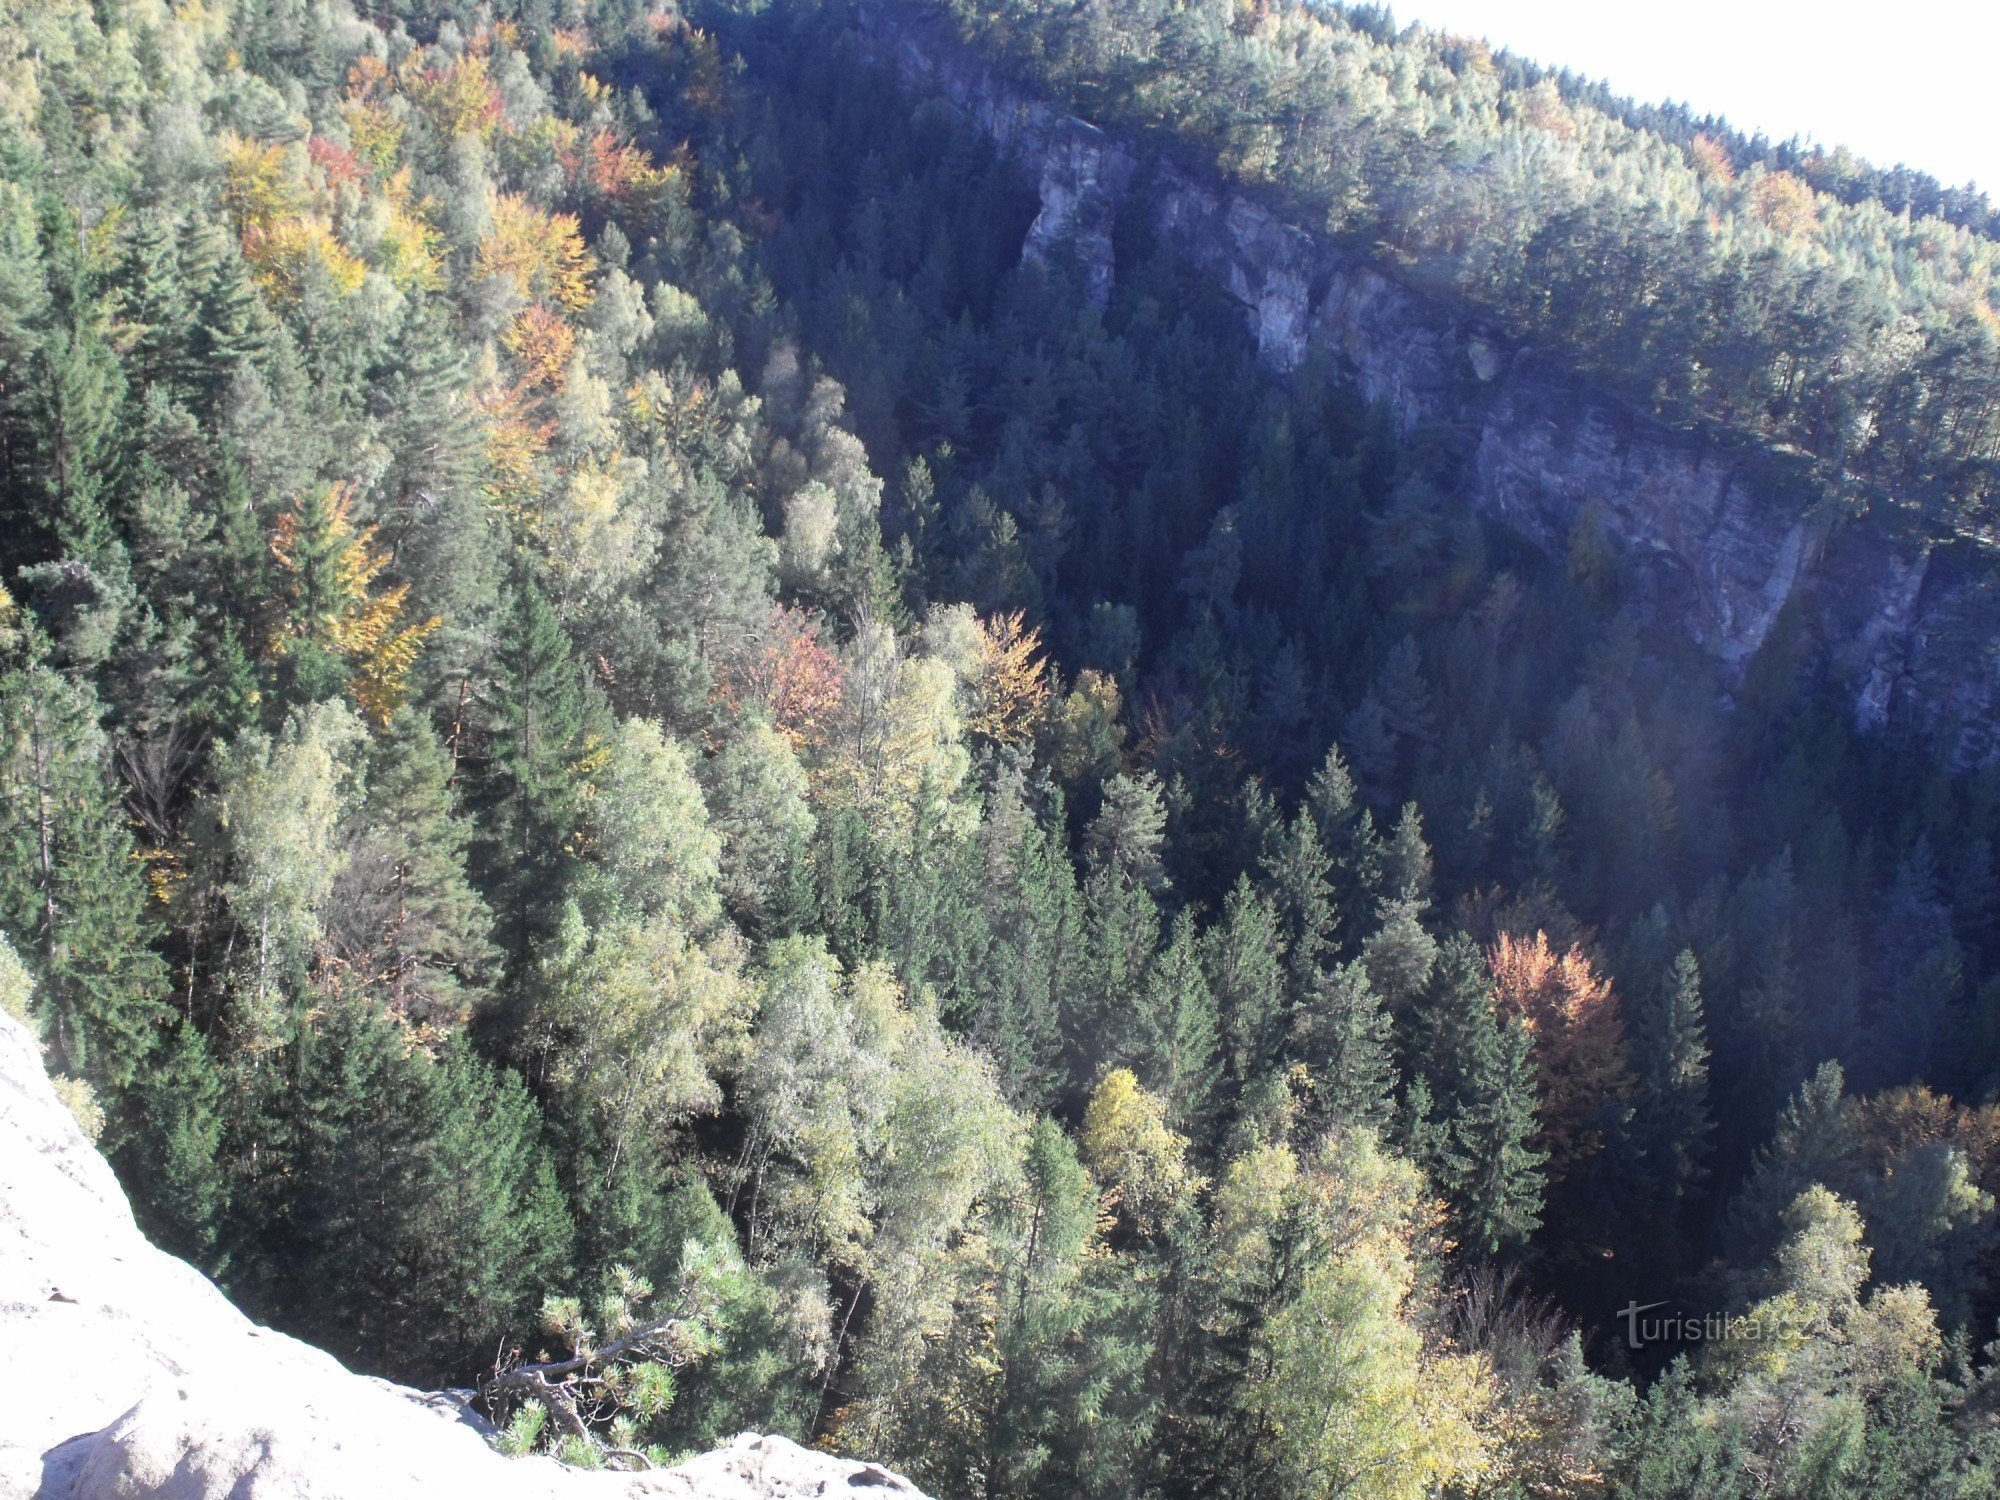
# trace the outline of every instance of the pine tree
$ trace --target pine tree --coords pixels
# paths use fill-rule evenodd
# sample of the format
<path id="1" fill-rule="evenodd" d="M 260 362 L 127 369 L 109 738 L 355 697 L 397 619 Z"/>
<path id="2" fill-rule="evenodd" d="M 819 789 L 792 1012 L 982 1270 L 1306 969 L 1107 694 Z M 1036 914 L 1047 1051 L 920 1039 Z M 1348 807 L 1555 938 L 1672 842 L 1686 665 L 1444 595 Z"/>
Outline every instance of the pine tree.
<path id="1" fill-rule="evenodd" d="M 1292 1008 L 1304 1003 L 1319 981 L 1324 961 L 1331 950 L 1338 918 L 1329 881 L 1332 866 L 1310 811 L 1301 807 L 1289 822 L 1268 838 L 1261 862 L 1277 908 L 1286 956 L 1287 994 Z"/>
<path id="2" fill-rule="evenodd" d="M 1216 1003 L 1200 961 L 1201 940 L 1192 913 L 1184 908 L 1173 920 L 1167 943 L 1153 962 L 1133 1010 L 1130 1040 L 1125 1049 L 1141 1079 L 1168 1101 L 1174 1121 L 1184 1127 L 1199 1115 L 1210 1095 L 1218 1046 Z"/>
<path id="3" fill-rule="evenodd" d="M 1253 887 L 1247 876 L 1240 876 L 1224 901 L 1221 918 L 1206 934 L 1206 968 L 1223 1029 L 1231 1077 L 1239 1089 L 1262 1076 L 1277 1055 L 1286 1035 L 1284 957 L 1274 904 Z"/>
<path id="4" fill-rule="evenodd" d="M 1314 1076 L 1314 1117 L 1337 1127 L 1384 1128 L 1390 1117 L 1396 1080 L 1392 1023 L 1362 964 L 1352 962 L 1338 966 L 1323 977 L 1312 1000 L 1294 1018 L 1290 1053 L 1304 1061 Z"/>
<path id="5" fill-rule="evenodd" d="M 1637 1133 L 1670 1224 L 1679 1223 L 1690 1201 L 1706 1179 L 1712 1123 L 1708 1107 L 1708 1046 L 1703 1024 L 1700 971 L 1693 952 L 1682 949 L 1665 979 L 1655 990 L 1646 1024 L 1636 1029 L 1639 1042 L 1638 1070 L 1642 1089 Z"/>
<path id="6" fill-rule="evenodd" d="M 109 1098 L 130 1083 L 156 1041 L 166 974 L 148 945 L 144 886 L 110 773 L 108 748 L 93 695 L 32 658 L 0 674 L 0 894 L 0 929 L 15 941 L 35 974 L 38 1016 L 53 1069 L 84 1078 Z"/>
<path id="7" fill-rule="evenodd" d="M 456 809 L 449 758 L 427 721 L 404 708 L 371 745 L 366 774 L 366 798 L 354 820 L 357 830 L 329 907 L 328 925 L 332 948 L 390 1009 L 418 1024 L 447 1025 L 464 1019 L 481 994 L 494 959 L 492 913 L 467 879 L 466 856 L 474 831 Z"/>
<path id="8" fill-rule="evenodd" d="M 1522 1019 L 1500 1017 L 1483 957 L 1469 938 L 1456 934 L 1442 945 L 1423 1008 L 1412 1018 L 1412 1055 L 1421 1069 L 1431 1107 L 1416 1128 L 1430 1131 L 1426 1165 L 1449 1202 L 1462 1246 L 1479 1256 L 1521 1250 L 1540 1221 L 1543 1155 L 1534 1146 L 1537 1101 L 1531 1037 Z"/>
<path id="9" fill-rule="evenodd" d="M 488 845 L 483 851 L 488 888 L 497 891 L 504 946 L 518 965 L 553 928 L 570 863 L 569 846 L 582 806 L 582 786 L 578 763 L 585 752 L 588 717 L 584 680 L 571 651 L 569 639 L 549 602 L 532 579 L 522 577 L 515 584 L 513 603 L 499 650 L 488 718 L 489 739 L 485 781 Z"/>

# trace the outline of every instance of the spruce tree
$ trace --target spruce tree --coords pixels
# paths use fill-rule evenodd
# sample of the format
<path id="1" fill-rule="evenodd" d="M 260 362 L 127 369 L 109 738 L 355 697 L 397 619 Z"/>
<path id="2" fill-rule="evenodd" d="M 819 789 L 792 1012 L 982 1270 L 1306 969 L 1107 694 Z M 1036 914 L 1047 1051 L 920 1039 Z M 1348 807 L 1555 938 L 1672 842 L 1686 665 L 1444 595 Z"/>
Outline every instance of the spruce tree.
<path id="1" fill-rule="evenodd" d="M 1003 1092 L 1016 1107 L 1038 1108 L 1052 1098 L 1060 1087 L 1065 999 L 1079 992 L 1083 913 L 1063 843 L 1059 795 L 1041 817 L 1024 821 L 985 904 L 992 974 L 978 986 L 983 993 L 974 1033 L 995 1059 Z M 1072 1038 L 1073 1044 L 1101 1049 L 1109 1038 L 1090 1027 Z"/>
<path id="2" fill-rule="evenodd" d="M 1082 888 L 1083 915 L 1088 937 L 1083 957 L 1085 968 L 1083 990 L 1074 998 L 1069 1026 L 1078 1043 L 1113 1026 L 1123 1004 L 1143 980 L 1146 966 L 1158 943 L 1161 921 L 1158 902 L 1142 883 L 1129 878 L 1117 865 L 1092 869 Z"/>
<path id="3" fill-rule="evenodd" d="M 34 373 L 32 421 L 36 443 L 35 470 L 42 492 L 40 512 L 62 557 L 97 563 L 115 541 L 109 506 L 122 460 L 124 385 L 122 370 L 100 331 L 92 323 L 81 322 L 52 330 L 43 343 Z"/>
<path id="4" fill-rule="evenodd" d="M 1531 1037 L 1523 1020 L 1511 1017 L 1501 1022 L 1489 1054 L 1480 1058 L 1471 1094 L 1454 1125 L 1460 1150 L 1470 1167 L 1455 1194 L 1468 1248 L 1486 1254 L 1522 1251 L 1542 1220 L 1544 1154 L 1532 1144 L 1536 1133 L 1536 1072 Z"/>
<path id="5" fill-rule="evenodd" d="M 589 715 L 584 679 L 557 614 L 533 579 L 523 576 L 516 580 L 512 605 L 499 648 L 488 719 L 488 743 L 484 783 L 488 843 L 483 852 L 489 887 L 497 892 L 503 943 L 515 964 L 527 959 L 535 943 L 552 933 L 569 868 L 569 843 L 581 811 L 583 788 L 580 762 Z"/>
<path id="6" fill-rule="evenodd" d="M 1372 985 L 1392 1014 L 1404 1017 L 1415 1006 L 1430 981 L 1439 953 L 1438 942 L 1423 925 L 1423 905 L 1411 899 L 1394 899 L 1383 902 L 1378 927 L 1362 945 L 1360 958 Z"/>
<path id="7" fill-rule="evenodd" d="M 1338 918 L 1329 881 L 1332 865 L 1310 812 L 1302 806 L 1291 820 L 1267 839 L 1261 862 L 1277 908 L 1286 955 L 1287 994 L 1291 1007 L 1304 1003 L 1316 986 L 1333 943 Z"/>
<path id="8" fill-rule="evenodd" d="M 1406 802 L 1382 855 L 1386 890 L 1393 898 L 1423 905 L 1430 900 L 1433 875 L 1432 853 L 1424 835 L 1420 809 L 1415 802 Z"/>
<path id="9" fill-rule="evenodd" d="M 1383 1128 L 1390 1117 L 1396 1080 L 1392 1023 L 1360 962 L 1341 964 L 1322 978 L 1312 999 L 1294 1018 L 1290 1053 L 1304 1061 L 1314 1077 L 1314 1117 L 1337 1126 Z"/>
<path id="10" fill-rule="evenodd" d="M 571 1233 L 540 1138 L 540 1113 L 517 1079 L 497 1072 L 456 1043 L 435 1060 L 368 1001 L 332 1000 L 301 1024 L 278 1063 L 260 1075 L 261 1121 L 247 1120 L 238 1129 L 288 1143 L 285 1173 L 262 1181 L 253 1200 L 267 1244 L 284 1247 L 283 1259 L 260 1269 L 253 1284 L 270 1317 L 366 1370 L 424 1383 L 466 1375 L 489 1358 L 495 1330 L 521 1330 L 542 1291 L 566 1276 Z"/>
<path id="11" fill-rule="evenodd" d="M 122 313 L 135 328 L 131 368 L 141 389 L 161 388 L 171 396 L 192 371 L 188 345 L 193 329 L 194 308 L 181 269 L 176 243 L 182 226 L 169 214 L 156 210 L 140 214 L 128 246 L 122 271 Z"/>
<path id="12" fill-rule="evenodd" d="M 438 1024 L 461 1020 L 476 1002 L 491 977 L 493 914 L 467 879 L 466 858 L 474 832 L 455 806 L 449 758 L 429 723 L 411 709 L 401 709 L 370 746 L 364 802 L 354 820 L 357 829 L 329 912 L 328 925 L 335 948 L 390 1008 L 416 1022 Z"/>
<path id="13" fill-rule="evenodd" d="M 275 340 L 269 315 L 232 238 L 219 228 L 212 228 L 196 239 L 196 262 L 190 280 L 200 280 L 193 344 L 195 366 L 199 369 L 201 393 L 210 411 L 217 407 L 239 370 L 271 353 Z"/>
<path id="14" fill-rule="evenodd" d="M 39 487 L 33 481 L 33 458 L 36 445 L 35 374 L 51 302 L 33 197 L 23 191 L 0 196 L 0 524 L 0 559 L 11 568 L 46 557 L 47 516 L 41 511 Z"/>
<path id="15" fill-rule="evenodd" d="M 1469 938 L 1456 934 L 1442 945 L 1422 1009 L 1412 1017 L 1412 1054 L 1421 1070 L 1431 1107 L 1419 1128 L 1430 1132 L 1427 1166 L 1450 1204 L 1462 1246 L 1477 1256 L 1522 1249 L 1539 1222 L 1543 1188 L 1542 1155 L 1532 1144 L 1536 1129 L 1536 1072 L 1531 1040 L 1524 1021 L 1499 1016 L 1483 956 Z"/>
<path id="16" fill-rule="evenodd" d="M 1648 998 L 1650 1013 L 1636 1030 L 1639 1044 L 1638 1068 L 1642 1089 L 1637 1126 L 1639 1141 L 1669 1224 L 1677 1223 L 1706 1178 L 1712 1123 L 1708 1108 L 1708 1045 L 1703 1024 L 1700 971 L 1693 952 L 1684 949 L 1675 957 L 1671 970 Z"/>
<path id="17" fill-rule="evenodd" d="M 1167 942 L 1153 962 L 1133 1010 L 1130 1039 L 1125 1050 L 1144 1084 L 1167 1099 L 1174 1122 L 1183 1129 L 1199 1115 L 1212 1090 L 1218 1047 L 1218 1028 L 1215 998 L 1201 964 L 1201 940 L 1192 913 L 1184 908 L 1174 919 Z"/>
<path id="18" fill-rule="evenodd" d="M 181 1022 L 171 1040 L 150 1059 L 137 1090 L 149 1129 L 135 1137 L 122 1164 L 133 1186 L 135 1212 L 155 1243 L 213 1273 L 221 1270 L 216 1253 L 229 1201 L 229 1182 L 221 1156 L 225 1118 L 230 1105 L 227 1079 L 204 1038 L 190 1022 Z"/>
<path id="19" fill-rule="evenodd" d="M 1284 1040 L 1286 1027 L 1283 949 L 1274 904 L 1253 886 L 1247 876 L 1240 876 L 1224 901 L 1221 917 L 1206 933 L 1206 965 L 1222 1028 L 1230 1074 L 1239 1090 L 1259 1077 L 1275 1059 Z"/>
<path id="20" fill-rule="evenodd" d="M 341 486 L 310 485 L 284 519 L 282 559 L 287 577 L 286 623 L 281 636 L 286 673 L 293 694 L 310 702 L 338 695 L 347 685 L 349 669 L 335 639 L 341 617 L 353 598 L 349 567 L 354 538 L 343 511 L 347 500 Z"/>
<path id="21" fill-rule="evenodd" d="M 149 946 L 145 887 L 110 771 L 108 748 L 94 695 L 33 658 L 0 673 L 0 892 L 0 930 L 12 939 L 35 974 L 37 1012 L 53 1070 L 85 1078 L 109 1098 L 129 1083 L 156 1040 L 166 973 Z"/>

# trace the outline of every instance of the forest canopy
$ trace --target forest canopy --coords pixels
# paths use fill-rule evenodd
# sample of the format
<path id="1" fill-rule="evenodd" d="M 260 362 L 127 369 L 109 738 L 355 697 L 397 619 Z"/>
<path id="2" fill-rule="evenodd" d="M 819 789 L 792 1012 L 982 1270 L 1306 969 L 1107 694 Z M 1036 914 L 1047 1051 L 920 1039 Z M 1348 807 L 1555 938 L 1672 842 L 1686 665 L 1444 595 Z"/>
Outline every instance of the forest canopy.
<path id="1" fill-rule="evenodd" d="M 1280 381 L 1259 365 L 1238 313 L 1136 226 L 1104 309 L 1070 265 L 1020 263 L 1036 201 L 1013 163 L 871 62 L 841 4 L 608 0 L 0 1 L 0 1004 L 25 1021 L 158 1242 L 209 1272 L 247 1310 L 372 1374 L 479 1387 L 510 1448 L 620 1466 L 771 1429 L 894 1465 L 940 1496 L 1988 1495 L 1999 1485 L 2000 779 L 1852 729 L 1782 627 L 1725 700 L 1710 663 L 1638 625 L 1611 557 L 1539 558 L 1453 500 L 1457 436 L 1367 407 L 1317 362 Z M 1733 421 L 1978 523 L 1990 451 L 1991 248 L 1973 204 L 1906 215 L 1896 186 L 1656 120 L 1361 11 L 1121 5 L 964 13 L 981 45 L 1479 296 L 1662 410 Z M 1637 1336 L 1620 1310 L 1645 1303 L 1770 1337 Z"/>
<path id="2" fill-rule="evenodd" d="M 1172 150 L 1294 206 L 1303 220 L 1487 309 L 1513 336 L 1543 347 L 1673 423 L 1714 425 L 1814 455 L 1827 482 L 1857 505 L 1913 506 L 1940 528 L 1988 531 L 2000 448 L 2000 228 L 1983 196 L 1942 188 L 1910 170 L 1879 171 L 1847 154 L 1745 137 L 1720 120 L 1633 104 L 1588 81 L 1536 67 L 1475 41 L 1394 22 L 1388 8 L 1273 0 L 1127 0 L 1087 5 L 951 0 L 943 8 L 969 37 L 1090 116 L 1148 132 Z"/>

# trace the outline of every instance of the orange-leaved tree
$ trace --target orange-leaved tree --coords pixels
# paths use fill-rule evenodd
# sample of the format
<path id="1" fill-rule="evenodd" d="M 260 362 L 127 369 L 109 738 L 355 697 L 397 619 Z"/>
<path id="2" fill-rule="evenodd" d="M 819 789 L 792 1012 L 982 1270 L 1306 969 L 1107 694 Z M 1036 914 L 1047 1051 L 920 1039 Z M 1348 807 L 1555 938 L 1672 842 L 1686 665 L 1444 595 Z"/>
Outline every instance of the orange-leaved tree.
<path id="1" fill-rule="evenodd" d="M 1580 945 L 1558 954 L 1540 930 L 1531 941 L 1503 932 L 1487 957 L 1498 1001 L 1505 1011 L 1522 1017 L 1530 1028 L 1540 1081 L 1542 1134 L 1552 1180 L 1567 1179 L 1605 1145 L 1605 1123 L 1632 1093 L 1628 1049 L 1620 1007 L 1608 980 L 1599 977 Z"/>

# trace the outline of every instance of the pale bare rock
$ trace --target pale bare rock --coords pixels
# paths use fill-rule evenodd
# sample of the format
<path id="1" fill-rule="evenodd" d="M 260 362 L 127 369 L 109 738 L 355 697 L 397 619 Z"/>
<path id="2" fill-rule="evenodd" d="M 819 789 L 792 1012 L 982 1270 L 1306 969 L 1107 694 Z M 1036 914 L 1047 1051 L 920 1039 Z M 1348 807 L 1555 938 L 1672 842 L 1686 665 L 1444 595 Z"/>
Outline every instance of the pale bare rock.
<path id="1" fill-rule="evenodd" d="M 923 1498 L 912 1483 L 876 1465 L 847 1462 L 808 1450 L 780 1436 L 763 1436 L 745 1433 L 724 1446 L 673 1468 L 635 1477 L 643 1487 L 632 1492 L 673 1497 L 711 1497 L 715 1500 L 807 1500 L 811 1497 L 851 1495 L 861 1500 L 876 1496 Z"/>
<path id="2" fill-rule="evenodd" d="M 461 1396 L 422 1393 L 349 1372 L 325 1352 L 250 1322 L 203 1275 L 146 1242 L 108 1165 L 82 1135 L 48 1083 L 34 1039 L 20 1023 L 0 1014 L 0 1334 L 11 1354 L 0 1376 L 0 1500 L 107 1500 L 153 1495 L 173 1500 L 343 1500 L 347 1497 L 579 1497 L 668 1496 L 747 1500 L 867 1493 L 918 1496 L 913 1486 L 881 1469 L 811 1452 L 781 1438 L 745 1434 L 721 1449 L 671 1469 L 637 1473 L 583 1473 L 542 1458 L 509 1459 L 491 1449 Z"/>

